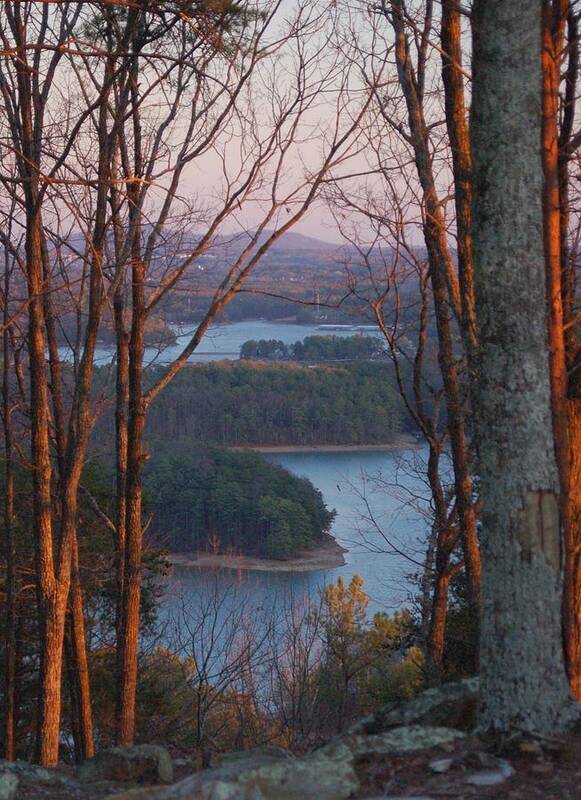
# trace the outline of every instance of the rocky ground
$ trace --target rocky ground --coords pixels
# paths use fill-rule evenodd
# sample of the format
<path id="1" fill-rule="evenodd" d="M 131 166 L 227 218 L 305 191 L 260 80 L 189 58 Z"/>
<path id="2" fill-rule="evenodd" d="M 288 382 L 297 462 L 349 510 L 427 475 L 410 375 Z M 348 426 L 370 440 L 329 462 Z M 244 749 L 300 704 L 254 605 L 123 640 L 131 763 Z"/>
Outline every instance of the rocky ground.
<path id="1" fill-rule="evenodd" d="M 426 692 L 408 703 L 391 705 L 354 725 L 348 732 L 313 752 L 297 758 L 281 748 L 270 747 L 222 756 L 208 769 L 192 773 L 192 762 L 187 759 L 172 759 L 164 748 L 149 745 L 105 751 L 78 769 L 45 770 L 28 764 L 0 762 L 0 800 L 27 800 L 34 798 L 56 800 L 100 800 L 105 797 L 117 800 L 349 800 L 388 800 L 393 797 L 420 800 L 503 798 L 507 800 L 581 800 L 581 737 L 574 734 L 561 738 L 542 738 L 516 734 L 500 744 L 487 742 L 469 734 L 473 726 L 477 695 L 477 681 L 470 680 Z"/>

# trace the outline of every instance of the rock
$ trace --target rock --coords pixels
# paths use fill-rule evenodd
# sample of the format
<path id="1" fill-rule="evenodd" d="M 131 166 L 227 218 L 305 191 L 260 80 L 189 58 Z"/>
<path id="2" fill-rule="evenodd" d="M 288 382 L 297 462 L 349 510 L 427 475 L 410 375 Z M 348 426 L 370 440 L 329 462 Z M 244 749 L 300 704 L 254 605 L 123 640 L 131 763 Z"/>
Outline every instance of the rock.
<path id="1" fill-rule="evenodd" d="M 273 747 L 265 753 L 262 748 L 227 759 L 222 765 L 191 776 L 173 786 L 136 790 L 117 795 L 114 800 L 310 800 L 346 800 L 359 789 L 359 783 L 353 768 L 353 756 L 348 748 L 336 742 L 332 752 L 317 751 L 301 758 L 296 758 L 285 751 L 276 754 Z"/>
<path id="2" fill-rule="evenodd" d="M 430 761 L 428 765 L 431 771 L 438 774 L 442 774 L 446 772 L 450 769 L 454 762 L 454 758 L 441 758 Z"/>
<path id="3" fill-rule="evenodd" d="M 34 764 L 21 760 L 9 761 L 2 759 L 0 762 L 0 770 L 9 772 L 15 775 L 32 780 L 49 783 L 54 783 L 59 781 L 60 777 L 54 770 L 49 770 Z"/>
<path id="4" fill-rule="evenodd" d="M 496 766 L 488 769 L 476 771 L 465 778 L 465 782 L 470 785 L 483 787 L 501 784 L 514 775 L 515 771 L 509 762 L 503 759 L 495 759 Z"/>
<path id="5" fill-rule="evenodd" d="M 462 732 L 448 728 L 413 725 L 395 728 L 380 734 L 365 735 L 361 734 L 349 734 L 339 737 L 336 741 L 348 747 L 354 757 L 361 757 L 376 754 L 397 754 L 424 750 L 450 743 L 465 736 Z M 321 749 L 324 751 L 332 749 L 335 743 L 333 741 Z"/>
<path id="6" fill-rule="evenodd" d="M 79 778 L 84 783 L 93 783 L 105 781 L 149 783 L 150 784 L 171 783 L 173 779 L 173 766 L 171 758 L 166 748 L 154 745 L 138 745 L 131 747 L 117 747 L 100 751 L 91 759 L 85 762 L 79 769 Z"/>
<path id="7" fill-rule="evenodd" d="M 0 758 L 0 776 L 8 774 L 12 775 L 18 784 L 39 783 L 51 786 L 66 786 L 70 788 L 74 788 L 78 787 L 78 781 L 69 775 L 63 773 L 57 769 L 46 769 L 38 765 L 20 760 L 9 761 Z M 3 800 L 4 795 L 0 792 L 0 800 Z"/>
<path id="8" fill-rule="evenodd" d="M 0 766 L 0 800 L 13 800 L 16 796 L 19 783 L 19 779 L 17 775 L 10 770 Z"/>
<path id="9" fill-rule="evenodd" d="M 470 678 L 458 682 L 450 683 L 425 691 L 410 701 L 390 703 L 375 713 L 357 722 L 348 732 L 359 734 L 374 734 L 381 733 L 391 728 L 409 725 L 426 725 L 439 727 L 454 728 L 465 731 L 471 730 L 475 727 L 479 688 L 478 678 Z"/>
<path id="10" fill-rule="evenodd" d="M 281 760 L 293 761 L 295 758 L 291 752 L 281 747 L 269 745 L 265 745 L 245 751 L 235 752 L 220 755 L 215 758 L 216 763 L 215 766 L 243 764 L 256 761 L 263 765 L 277 762 Z M 214 767 L 214 759 L 212 759 L 212 764 Z"/>
<path id="11" fill-rule="evenodd" d="M 194 768 L 196 762 L 195 758 L 191 757 L 179 757 L 173 759 L 173 763 L 174 767 L 189 767 Z"/>

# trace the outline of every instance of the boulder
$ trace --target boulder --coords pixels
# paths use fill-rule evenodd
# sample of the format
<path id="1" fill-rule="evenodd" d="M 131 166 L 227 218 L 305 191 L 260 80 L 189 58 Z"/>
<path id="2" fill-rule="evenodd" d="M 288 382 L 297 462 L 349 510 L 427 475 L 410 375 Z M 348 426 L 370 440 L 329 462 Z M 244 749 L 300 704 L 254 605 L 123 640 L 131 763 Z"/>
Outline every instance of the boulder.
<path id="1" fill-rule="evenodd" d="M 348 748 L 336 744 L 332 752 L 317 751 L 302 758 L 296 758 L 285 751 L 279 751 L 278 758 L 273 748 L 269 752 L 251 751 L 226 760 L 221 766 L 198 773 L 172 786 L 133 790 L 116 796 L 114 800 L 310 800 L 346 800 L 359 789 L 359 783 L 353 767 L 353 757 Z"/>
<path id="2" fill-rule="evenodd" d="M 473 728 L 478 698 L 478 680 L 469 679 L 427 691 L 410 701 L 389 704 L 375 714 L 362 720 L 321 748 L 302 757 L 296 757 L 281 748 L 267 747 L 220 757 L 219 765 L 191 776 L 173 786 L 136 789 L 116 796 L 116 800 L 346 800 L 359 790 L 360 786 L 356 771 L 358 760 L 374 756 L 395 755 L 450 745 L 465 735 L 461 732 Z"/>
<path id="3" fill-rule="evenodd" d="M 173 779 L 173 766 L 171 758 L 166 748 L 154 745 L 138 745 L 131 747 L 116 747 L 98 752 L 95 757 L 85 762 L 79 769 L 79 778 L 84 783 L 93 783 L 106 781 L 144 783 L 152 784 L 171 783 Z"/>
<path id="4" fill-rule="evenodd" d="M 462 732 L 454 729 L 439 727 L 414 725 L 395 728 L 381 734 L 349 734 L 340 738 L 341 743 L 347 746 L 355 758 L 366 757 L 374 755 L 401 754 L 420 751 L 452 744 L 457 740 L 465 737 Z M 325 747 L 333 747 L 332 743 Z"/>
<path id="5" fill-rule="evenodd" d="M 476 723 L 476 716 L 479 693 L 479 683 L 477 677 L 460 681 L 446 684 L 423 692 L 411 700 L 404 702 L 395 702 L 388 704 L 377 712 L 359 721 L 349 729 L 349 733 L 360 734 L 378 734 L 395 727 L 410 725 L 423 725 L 458 729 L 464 731 L 472 731 Z"/>
<path id="6" fill-rule="evenodd" d="M 0 771 L 5 772 L 9 772 L 17 776 L 34 781 L 49 783 L 59 782 L 60 777 L 55 770 L 49 770 L 35 764 L 20 760 L 10 761 L 2 759 L 0 762 Z"/>
<path id="7" fill-rule="evenodd" d="M 12 771 L 3 767 L 0 767 L 0 800 L 12 800 L 16 797 L 19 783 L 18 776 Z"/>
<path id="8" fill-rule="evenodd" d="M 58 769 L 47 769 L 35 764 L 20 760 L 11 761 L 0 759 L 0 800 L 4 800 L 5 797 L 11 797 L 8 787 L 15 785 L 22 787 L 38 784 L 44 784 L 48 786 L 65 786 L 71 788 L 79 787 L 75 778 Z"/>

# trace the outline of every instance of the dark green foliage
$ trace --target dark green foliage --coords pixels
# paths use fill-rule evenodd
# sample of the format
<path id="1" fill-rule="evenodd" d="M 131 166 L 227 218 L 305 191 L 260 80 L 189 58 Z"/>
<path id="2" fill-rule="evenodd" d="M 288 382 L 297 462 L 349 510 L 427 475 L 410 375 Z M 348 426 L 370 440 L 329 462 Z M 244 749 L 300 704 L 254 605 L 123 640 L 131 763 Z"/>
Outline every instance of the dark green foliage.
<path id="1" fill-rule="evenodd" d="M 281 445 L 380 444 L 388 442 L 402 430 L 401 404 L 395 388 L 390 364 L 384 363 L 360 363 L 314 368 L 285 365 L 270 366 L 253 363 L 222 362 L 189 366 L 183 370 L 152 406 L 148 416 L 148 433 L 151 438 L 230 445 Z M 150 370 L 149 379 L 155 379 L 156 370 Z"/>
<path id="2" fill-rule="evenodd" d="M 274 558 L 283 558 L 320 540 L 329 530 L 335 513 L 327 510 L 320 492 L 306 479 L 296 477 L 280 467 L 271 464 L 259 454 L 251 451 L 235 452 L 219 449 L 195 450 L 173 447 L 158 455 L 144 473 L 149 507 L 153 514 L 153 530 L 166 546 L 175 551 L 187 551 L 217 548 L 221 551 L 261 555 Z"/>
<path id="3" fill-rule="evenodd" d="M 307 337 L 303 340 L 290 345 L 278 340 L 249 340 L 242 345 L 240 353 L 241 359 L 259 359 L 279 361 L 279 360 L 316 362 L 331 361 L 365 361 L 381 358 L 385 348 L 377 337 L 357 335 L 347 337 L 332 335 Z"/>

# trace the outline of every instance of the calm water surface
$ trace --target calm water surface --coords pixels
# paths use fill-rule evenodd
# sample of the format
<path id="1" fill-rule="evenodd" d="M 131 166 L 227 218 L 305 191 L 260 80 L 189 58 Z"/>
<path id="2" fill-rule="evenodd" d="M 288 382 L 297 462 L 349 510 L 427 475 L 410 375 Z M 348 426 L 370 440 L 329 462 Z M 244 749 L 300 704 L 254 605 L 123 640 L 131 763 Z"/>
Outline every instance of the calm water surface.
<path id="1" fill-rule="evenodd" d="M 229 324 L 218 324 L 210 326 L 197 349 L 190 358 L 189 362 L 204 362 L 238 358 L 241 346 L 246 340 L 276 339 L 288 344 L 301 340 L 308 336 L 330 334 L 342 336 L 354 335 L 355 331 L 331 331 L 319 330 L 317 325 L 307 325 L 259 320 L 250 320 Z M 166 348 L 161 352 L 154 348 L 146 348 L 144 359 L 146 364 L 162 364 L 171 362 L 178 356 L 188 341 L 195 328 L 194 326 L 185 326 L 173 325 L 172 328 L 177 336 L 177 344 Z M 101 365 L 109 363 L 114 357 L 116 349 L 112 346 L 98 346 L 95 356 L 95 361 Z M 62 357 L 66 358 L 69 354 L 66 348 L 60 348 Z M 367 336 L 371 333 L 366 331 Z"/>

